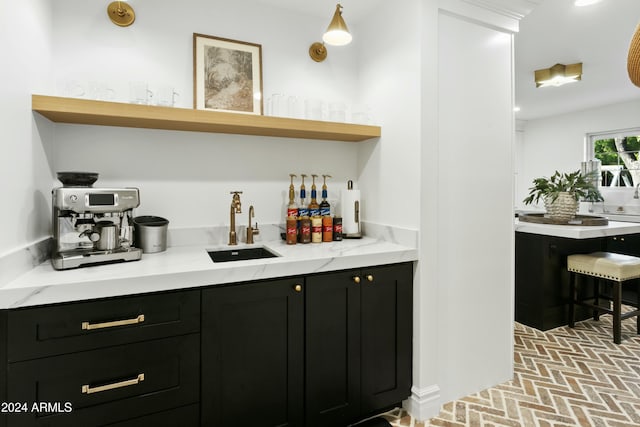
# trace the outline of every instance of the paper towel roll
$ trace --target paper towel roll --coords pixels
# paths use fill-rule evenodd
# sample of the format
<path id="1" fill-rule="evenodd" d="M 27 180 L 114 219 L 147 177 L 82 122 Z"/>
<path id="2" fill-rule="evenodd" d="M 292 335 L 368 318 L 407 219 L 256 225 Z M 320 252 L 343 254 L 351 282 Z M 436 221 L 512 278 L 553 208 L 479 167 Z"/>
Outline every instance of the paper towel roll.
<path id="1" fill-rule="evenodd" d="M 341 206 L 343 222 L 343 234 L 355 234 L 360 231 L 359 224 L 361 212 L 356 219 L 356 202 L 360 203 L 360 190 L 342 190 L 341 195 Z"/>

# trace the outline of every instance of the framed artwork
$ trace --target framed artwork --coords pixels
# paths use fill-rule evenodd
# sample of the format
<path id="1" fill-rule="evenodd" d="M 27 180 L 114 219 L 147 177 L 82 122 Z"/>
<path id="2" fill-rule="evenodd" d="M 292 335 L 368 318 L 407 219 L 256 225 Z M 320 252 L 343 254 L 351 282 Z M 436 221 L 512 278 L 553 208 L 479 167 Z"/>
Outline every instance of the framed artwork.
<path id="1" fill-rule="evenodd" d="M 263 111 L 262 90 L 262 68 L 261 45 L 194 33 L 193 38 L 194 84 L 194 109 L 200 109 L 261 115 Z"/>

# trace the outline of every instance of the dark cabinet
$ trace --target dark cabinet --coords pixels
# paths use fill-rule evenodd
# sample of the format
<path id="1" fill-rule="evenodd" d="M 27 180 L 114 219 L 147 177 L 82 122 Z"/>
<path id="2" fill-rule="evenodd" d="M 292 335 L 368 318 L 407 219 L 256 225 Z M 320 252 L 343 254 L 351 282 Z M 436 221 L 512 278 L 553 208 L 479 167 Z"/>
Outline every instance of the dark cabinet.
<path id="1" fill-rule="evenodd" d="M 408 264 L 384 266 L 314 275 L 307 278 L 306 291 L 305 356 L 306 426 L 342 426 L 368 415 L 399 403 L 410 395 L 411 380 L 412 296 L 413 266 Z"/>
<path id="2" fill-rule="evenodd" d="M 198 403 L 190 405 L 156 413 L 111 424 L 106 425 L 103 427 L 144 427 L 148 426 L 157 427 L 196 426 L 198 426 L 200 417 Z"/>
<path id="3" fill-rule="evenodd" d="M 199 424 L 200 369 L 200 290 L 194 290 L 107 299 L 0 311 L 0 364 L 0 401 L 21 406 L 22 412 L 8 414 L 1 427 L 27 426 L 54 427 L 125 425 L 130 420 L 172 419 L 184 415 L 182 426 L 195 426 Z M 165 412 L 163 417 L 152 415 Z"/>
<path id="4" fill-rule="evenodd" d="M 9 426 L 46 426 L 55 427 L 104 425 L 160 411 L 169 408 L 198 402 L 199 392 L 199 334 L 190 334 L 181 336 L 148 341 L 9 364 L 7 397 L 9 402 L 27 402 L 31 413 L 9 416 Z M 33 402 L 40 404 L 58 404 L 57 408 L 33 412 Z"/>
<path id="5" fill-rule="evenodd" d="M 606 251 L 633 256 L 640 257 L 640 234 L 627 234 L 629 235 L 612 236 L 606 237 Z M 638 297 L 640 289 L 640 279 L 623 282 L 622 297 L 623 302 L 635 306 L 638 304 Z M 610 293 L 610 289 L 603 290 L 606 293 Z"/>
<path id="6" fill-rule="evenodd" d="M 607 251 L 628 255 L 640 257 L 640 234 L 627 234 L 629 235 L 610 236 L 606 238 L 606 245 Z"/>
<path id="7" fill-rule="evenodd" d="M 515 232 L 515 321 L 543 331 L 568 324 L 569 275 L 566 266 L 566 257 L 571 254 L 586 253 L 604 250 L 605 246 L 604 238 L 581 239 L 574 239 L 526 233 Z M 586 308 L 579 307 L 576 314 L 576 319 L 587 319 L 591 314 Z M 586 292 L 587 286 L 581 291 Z"/>
<path id="8" fill-rule="evenodd" d="M 8 403 L 6 395 L 7 377 L 6 367 L 7 365 L 7 344 L 5 346 L 7 333 L 7 310 L 0 310 L 0 406 L 3 402 Z M 6 427 L 6 414 L 0 409 L 0 427 Z"/>
<path id="9" fill-rule="evenodd" d="M 8 354 L 9 362 L 24 360 L 100 348 L 146 340 L 197 332 L 201 326 L 199 313 L 200 295 L 199 291 L 189 291 L 135 296 L 12 310 L 8 312 L 9 331 L 8 336 Z"/>
<path id="10" fill-rule="evenodd" d="M 516 232 L 515 237 L 515 320 L 523 324 L 542 330 L 547 330 L 568 324 L 569 275 L 566 266 L 567 255 L 600 251 L 606 251 L 640 257 L 640 234 L 631 234 L 585 239 L 575 239 Z M 637 303 L 638 280 L 625 283 L 623 289 L 623 301 Z M 576 307 L 576 321 L 592 317 L 591 311 L 584 307 Z M 592 295 L 593 286 L 581 286 L 579 298 Z M 585 277 L 580 279 L 594 281 Z"/>
<path id="11" fill-rule="evenodd" d="M 205 289 L 202 293 L 202 425 L 211 427 L 240 426 L 303 426 L 304 336 L 304 278 L 289 278 Z"/>
<path id="12" fill-rule="evenodd" d="M 411 384 L 413 263 L 399 264 L 203 288 L 0 311 L 0 402 L 27 403 L 27 413 L 0 415 L 0 427 L 111 426 L 188 426 L 342 427 L 396 405 L 409 396 Z M 33 411 L 33 404 L 46 405 L 42 411 Z"/>
<path id="13" fill-rule="evenodd" d="M 361 350 L 362 370 L 361 413 L 368 414 L 398 403 L 410 396 L 412 366 L 413 284 L 413 267 L 411 263 L 399 266 L 377 267 L 363 270 L 361 285 Z"/>
<path id="14" fill-rule="evenodd" d="M 361 274 L 357 269 L 334 273 L 315 275 L 307 278 L 306 295 L 306 312 L 305 335 L 306 355 L 305 359 L 306 371 L 305 385 L 306 403 L 306 427 L 347 425 L 349 421 L 356 419 L 360 413 L 360 382 L 361 378 L 360 365 L 361 354 L 360 337 L 360 317 L 361 311 L 360 288 L 353 280 Z"/>
<path id="15" fill-rule="evenodd" d="M 366 416 L 397 404 L 410 395 L 411 380 L 412 300 L 413 267 L 411 263 L 351 270 L 205 289 L 202 294 L 202 425 L 214 427 L 231 425 L 250 426 L 345 426 Z"/>

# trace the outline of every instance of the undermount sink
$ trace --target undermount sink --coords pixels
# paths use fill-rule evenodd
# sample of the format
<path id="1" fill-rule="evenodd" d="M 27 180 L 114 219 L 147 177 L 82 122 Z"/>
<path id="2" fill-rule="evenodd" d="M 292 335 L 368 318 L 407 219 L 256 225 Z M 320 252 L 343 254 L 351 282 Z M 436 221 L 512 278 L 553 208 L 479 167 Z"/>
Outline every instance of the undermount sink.
<path id="1" fill-rule="evenodd" d="M 238 261 L 258 259 L 267 258 L 278 257 L 278 255 L 263 247 L 254 247 L 256 248 L 231 249 L 207 251 L 213 262 L 223 262 Z"/>

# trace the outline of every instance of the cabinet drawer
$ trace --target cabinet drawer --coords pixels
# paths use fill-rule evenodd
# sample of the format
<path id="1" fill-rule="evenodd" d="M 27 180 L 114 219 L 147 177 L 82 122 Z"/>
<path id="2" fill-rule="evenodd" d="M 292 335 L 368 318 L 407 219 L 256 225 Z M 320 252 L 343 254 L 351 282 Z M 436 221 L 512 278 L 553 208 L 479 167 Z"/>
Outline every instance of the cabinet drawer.
<path id="1" fill-rule="evenodd" d="M 53 357 L 8 364 L 8 390 L 7 397 L 10 402 L 26 402 L 28 409 L 34 404 L 48 404 L 49 408 L 42 411 L 30 411 L 25 414 L 13 414 L 8 417 L 8 427 L 21 426 L 80 426 L 103 425 L 199 402 L 199 334 L 187 335 Z"/>
<path id="2" fill-rule="evenodd" d="M 100 300 L 43 307 L 10 310 L 8 314 L 8 360 L 12 362 L 93 349 L 195 332 L 199 332 L 200 318 L 199 311 L 200 295 L 199 291 L 187 291 Z"/>
<path id="3" fill-rule="evenodd" d="M 162 427 L 197 427 L 200 425 L 199 418 L 199 404 L 191 405 L 166 411 L 156 413 L 149 415 L 112 424 L 98 424 L 102 427 L 141 427 L 145 426 Z"/>

